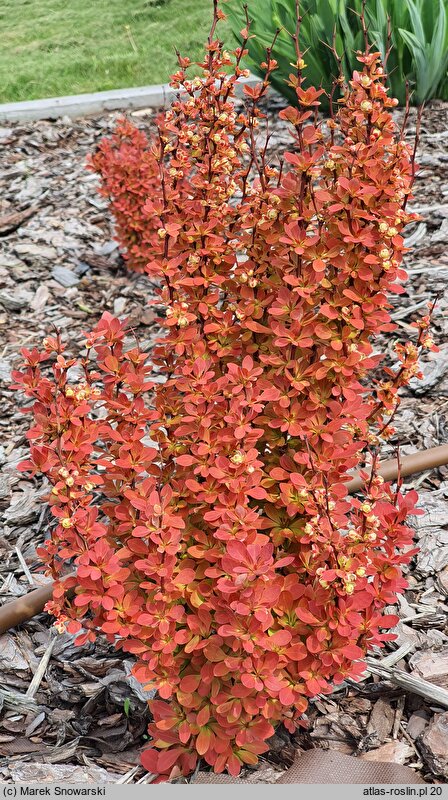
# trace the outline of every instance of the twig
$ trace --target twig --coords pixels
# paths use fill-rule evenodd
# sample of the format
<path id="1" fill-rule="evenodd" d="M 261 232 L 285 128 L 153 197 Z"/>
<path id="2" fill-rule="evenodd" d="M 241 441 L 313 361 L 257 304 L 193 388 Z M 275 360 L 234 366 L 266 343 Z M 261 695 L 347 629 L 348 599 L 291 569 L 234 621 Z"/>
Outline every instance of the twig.
<path id="1" fill-rule="evenodd" d="M 427 470 L 427 471 L 422 473 L 416 480 L 412 482 L 412 487 L 415 489 L 419 488 L 419 487 L 431 474 L 431 470 Z"/>
<path id="2" fill-rule="evenodd" d="M 15 549 L 18 559 L 22 567 L 24 573 L 29 583 L 33 587 L 35 587 L 35 583 L 32 575 L 21 552 L 20 548 L 16 545 Z"/>
<path id="3" fill-rule="evenodd" d="M 394 665 L 403 658 L 410 652 L 415 649 L 415 644 L 411 642 L 407 642 L 391 653 L 383 658 L 380 659 L 378 663 L 380 665 L 388 668 Z"/>
<path id="4" fill-rule="evenodd" d="M 404 243 L 405 247 L 411 248 L 418 242 L 423 239 L 426 234 L 427 230 L 427 226 L 424 222 L 420 222 L 413 233 L 408 236 L 404 238 Z"/>
<path id="5" fill-rule="evenodd" d="M 21 693 L 2 688 L 0 688 L 0 698 L 6 707 L 12 710 L 29 711 L 35 712 L 39 710 L 39 707 L 33 698 L 27 696 Z"/>
<path id="6" fill-rule="evenodd" d="M 415 615 L 405 617 L 400 620 L 404 623 L 412 622 L 419 619 L 432 616 L 437 613 L 437 609 L 431 608 L 426 610 L 419 613 L 413 614 Z"/>
<path id="7" fill-rule="evenodd" d="M 398 311 L 392 314 L 391 315 L 391 319 L 395 321 L 400 319 L 404 319 L 414 312 L 427 305 L 427 299 L 426 299 Z"/>
<path id="8" fill-rule="evenodd" d="M 197 763 L 196 767 L 192 776 L 191 775 L 190 783 L 195 783 L 198 773 L 199 773 L 202 761 L 202 759 L 200 758 Z"/>
<path id="9" fill-rule="evenodd" d="M 56 642 L 56 638 L 52 638 L 48 645 L 44 654 L 40 662 L 29 686 L 25 695 L 26 698 L 33 698 L 38 690 L 48 665 Z"/>
<path id="10" fill-rule="evenodd" d="M 448 691 L 425 680 L 408 674 L 401 670 L 393 669 L 383 665 L 381 662 L 371 658 L 366 659 L 368 671 L 372 674 L 386 679 L 408 692 L 416 694 L 443 707 L 448 708 Z"/>
<path id="11" fill-rule="evenodd" d="M 409 208 L 410 213 L 415 213 L 421 215 L 439 211 L 448 212 L 448 204 L 444 204 L 430 205 L 420 206 Z"/>
<path id="12" fill-rule="evenodd" d="M 46 513 L 47 513 L 47 506 L 44 506 L 40 514 L 37 526 L 34 533 L 34 537 L 37 537 L 42 527 Z"/>
<path id="13" fill-rule="evenodd" d="M 405 696 L 403 695 L 398 698 L 396 711 L 394 719 L 392 734 L 393 740 L 396 740 L 398 736 L 398 731 L 399 731 L 405 704 Z"/>
<path id="14" fill-rule="evenodd" d="M 403 736 L 409 744 L 413 749 L 417 756 L 418 760 L 420 766 L 417 768 L 421 768 L 421 757 L 419 752 L 412 737 L 410 737 L 405 728 L 402 721 L 400 721 L 399 728 L 402 732 Z"/>
<path id="15" fill-rule="evenodd" d="M 116 781 L 114 782 L 117 784 L 126 784 L 131 783 L 132 780 L 139 771 L 142 768 L 138 765 L 133 767 L 129 770 Z"/>
<path id="16" fill-rule="evenodd" d="M 407 275 L 415 275 L 426 274 L 429 272 L 448 271 L 448 265 L 444 264 L 440 265 L 433 265 L 425 263 L 420 266 L 421 267 L 417 267 L 410 269 L 406 269 Z"/>
<path id="17" fill-rule="evenodd" d="M 153 782 L 156 777 L 156 775 L 152 773 L 148 773 L 145 775 L 137 781 L 136 780 L 136 784 L 149 784 Z"/>
<path id="18" fill-rule="evenodd" d="M 8 573 L 1 587 L 0 588 L 0 595 L 3 596 L 10 596 L 10 593 L 8 591 L 12 582 L 14 578 L 14 576 L 13 572 L 8 572 Z"/>

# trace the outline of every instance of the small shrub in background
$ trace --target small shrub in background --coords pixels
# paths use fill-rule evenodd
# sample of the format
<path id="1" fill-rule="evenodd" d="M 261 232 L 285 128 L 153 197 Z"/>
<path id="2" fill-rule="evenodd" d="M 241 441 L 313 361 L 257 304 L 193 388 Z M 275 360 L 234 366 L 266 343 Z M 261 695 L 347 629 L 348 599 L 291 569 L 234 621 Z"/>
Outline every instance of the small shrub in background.
<path id="1" fill-rule="evenodd" d="M 121 155 L 134 133 L 123 127 L 97 163 L 117 185 L 112 204 L 124 248 L 140 236 L 136 259 L 148 258 L 147 272 L 161 281 L 160 301 L 166 308 L 165 333 L 150 357 L 134 343 L 125 323 L 106 313 L 86 338 L 84 354 L 75 362 L 57 336 L 47 337 L 43 352 L 24 350 L 24 368 L 15 373 L 15 382 L 33 401 L 30 458 L 22 468 L 49 478 L 54 527 L 39 554 L 57 583 L 50 611 L 83 642 L 100 634 L 137 658 L 135 676 L 159 691 L 152 704 L 152 748 L 142 755 L 145 767 L 164 777 L 177 765 L 187 775 L 201 758 L 216 771 L 237 774 L 244 764 L 254 764 L 279 722 L 294 731 L 311 697 L 362 673 L 364 653 L 394 637 L 386 632 L 398 619 L 382 612 L 406 586 L 400 570 L 412 555 L 408 515 L 415 512 L 416 492 L 404 496 L 376 475 L 376 457 L 381 439 L 390 435 L 400 387 L 418 373 L 418 349 L 432 346 L 428 316 L 420 322 L 416 344 L 397 345 L 398 367 L 388 369 L 383 380 L 373 378 L 381 357 L 372 350 L 378 332 L 391 329 L 388 295 L 402 291 L 403 226 L 413 217 L 406 211 L 413 175 L 412 153 L 392 121 L 384 74 L 376 53 L 363 54 L 338 112 L 325 127 L 315 120 L 322 91 L 303 87 L 302 56 L 296 52 L 295 104 L 280 113 L 291 126 L 293 148 L 280 169 L 271 165 L 257 137 L 261 117 L 260 104 L 276 66 L 268 51 L 263 82 L 246 90 L 246 107 L 239 111 L 232 101 L 246 46 L 230 57 L 215 36 L 217 7 L 200 78 L 187 79 L 188 58 L 181 58 L 172 84 L 184 92 L 163 116 L 148 162 L 148 191 L 142 206 L 146 173 L 137 154 L 146 151 L 146 142 L 138 138 L 129 163 Z M 371 454 L 361 497 L 347 497 L 348 474 Z M 68 560 L 76 565 L 76 577 L 61 582 Z M 74 365 L 84 373 L 81 382 L 72 379 Z"/>
<path id="2" fill-rule="evenodd" d="M 401 105 L 405 104 L 409 85 L 411 103 L 418 105 L 434 97 L 448 99 L 448 0 L 339 0 L 300 0 L 301 22 L 299 36 L 300 47 L 307 63 L 306 78 L 310 85 L 322 85 L 326 92 L 330 92 L 334 78 L 338 76 L 341 67 L 347 81 L 357 67 L 356 52 L 365 48 L 365 41 L 362 20 L 366 23 L 369 41 L 381 54 L 383 64 L 387 64 L 387 84 Z M 260 66 L 265 51 L 279 29 L 272 56 L 278 61 L 278 69 L 272 78 L 272 85 L 291 102 L 296 103 L 294 88 L 289 85 L 290 64 L 295 61 L 295 46 L 291 35 L 296 30 L 296 0 L 248 0 L 248 12 L 252 21 L 251 32 L 254 36 L 248 43 L 247 65 L 257 74 L 264 74 Z M 228 15 L 234 35 L 239 39 L 241 30 L 245 25 L 245 13 L 240 0 L 229 0 Z"/>
<path id="3" fill-rule="evenodd" d="M 148 140 L 144 132 L 124 118 L 119 121 L 112 137 L 104 137 L 90 160 L 90 166 L 102 176 L 101 193 L 109 199 L 115 222 L 116 236 L 121 245 L 123 255 L 129 266 L 142 273 L 148 261 L 148 248 L 155 230 L 152 218 L 144 211 L 145 201 L 157 190 L 160 179 L 158 163 L 152 144 Z"/>

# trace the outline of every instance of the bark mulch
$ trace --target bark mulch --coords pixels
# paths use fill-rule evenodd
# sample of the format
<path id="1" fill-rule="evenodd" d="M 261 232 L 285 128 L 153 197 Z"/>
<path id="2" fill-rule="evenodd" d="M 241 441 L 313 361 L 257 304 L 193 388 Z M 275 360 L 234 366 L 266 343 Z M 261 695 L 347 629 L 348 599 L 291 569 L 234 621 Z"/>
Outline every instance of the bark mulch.
<path id="1" fill-rule="evenodd" d="M 0 130 L 0 381 L 3 411 L 0 422 L 0 603 L 7 602 L 46 580 L 39 571 L 36 546 L 43 540 L 48 522 L 47 510 L 39 501 L 46 488 L 37 480 L 27 481 L 16 469 L 26 453 L 26 422 L 19 411 L 17 397 L 9 388 L 11 371 L 20 360 L 20 347 L 36 345 L 56 327 L 75 347 L 79 332 L 90 328 L 105 309 L 130 318 L 141 342 L 151 345 L 157 334 L 153 312 L 146 303 L 153 290 L 148 279 L 126 270 L 114 239 L 106 204 L 97 193 L 97 178 L 85 169 L 85 159 L 102 136 L 112 131 L 117 114 L 98 117 L 18 124 Z M 430 782 L 445 782 L 448 777 L 448 706 L 436 689 L 448 690 L 448 467 L 406 479 L 406 485 L 418 488 L 424 515 L 414 520 L 419 550 L 408 575 L 410 586 L 395 609 L 400 618 L 397 640 L 375 656 L 370 675 L 358 685 L 349 682 L 329 696 L 316 698 L 310 705 L 308 729 L 292 737 L 281 728 L 271 740 L 271 749 L 251 779 L 270 783 L 292 762 L 296 748 L 324 747 L 378 761 L 394 761 L 414 767 Z M 151 782 L 139 763 L 139 750 L 145 745 L 148 716 L 145 692 L 130 675 L 132 660 L 100 640 L 94 645 L 75 647 L 71 635 L 54 633 L 46 613 L 0 637 L 0 781 Z M 425 111 L 418 157 L 419 165 L 413 205 L 423 218 L 406 231 L 413 249 L 406 258 L 409 276 L 405 294 L 393 299 L 398 331 L 385 342 L 390 348 L 396 336 L 412 337 L 410 324 L 436 295 L 440 296 L 434 315 L 434 334 L 442 351 L 423 362 L 424 380 L 406 391 L 396 423 L 397 436 L 383 451 L 390 458 L 399 442 L 403 455 L 448 441 L 448 296 L 445 291 L 448 274 L 448 104 L 433 102 Z M 270 102 L 272 158 L 288 144 L 285 128 L 274 119 L 275 101 Z M 425 679 L 435 687 L 426 697 L 397 684 L 397 670 L 417 679 Z M 133 117 L 143 127 L 151 124 L 151 112 L 137 112 Z"/>

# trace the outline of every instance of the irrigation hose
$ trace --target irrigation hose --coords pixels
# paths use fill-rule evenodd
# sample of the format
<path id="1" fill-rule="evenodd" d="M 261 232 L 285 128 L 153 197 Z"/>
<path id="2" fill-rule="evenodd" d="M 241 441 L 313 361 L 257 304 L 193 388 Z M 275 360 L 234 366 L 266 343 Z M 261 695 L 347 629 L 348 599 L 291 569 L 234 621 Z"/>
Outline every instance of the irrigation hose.
<path id="1" fill-rule="evenodd" d="M 448 464 L 448 443 L 403 457 L 400 461 L 400 476 L 404 477 Z M 391 481 L 397 478 L 398 472 L 398 464 L 397 459 L 392 459 L 380 463 L 377 475 L 381 475 L 385 481 Z M 363 486 L 364 482 L 357 472 L 354 477 L 347 483 L 348 492 L 352 494 L 357 491 Z"/>
<path id="2" fill-rule="evenodd" d="M 21 623 L 30 619 L 43 611 L 45 604 L 52 599 L 53 582 L 34 590 L 26 595 L 15 599 L 7 603 L 0 608 L 0 634 L 1 634 Z"/>
<path id="3" fill-rule="evenodd" d="M 26 595 L 9 602 L 0 607 L 0 634 L 4 633 L 15 626 L 32 618 L 42 612 L 47 602 L 52 599 L 53 585 L 52 581 L 45 586 L 32 591 Z M 405 456 L 401 459 L 399 467 L 400 475 L 404 477 L 448 464 L 448 444 L 446 444 Z M 394 480 L 398 474 L 398 463 L 396 459 L 381 462 L 377 473 L 387 481 Z M 353 478 L 347 483 L 348 492 L 352 494 L 360 489 L 365 481 L 356 473 Z"/>

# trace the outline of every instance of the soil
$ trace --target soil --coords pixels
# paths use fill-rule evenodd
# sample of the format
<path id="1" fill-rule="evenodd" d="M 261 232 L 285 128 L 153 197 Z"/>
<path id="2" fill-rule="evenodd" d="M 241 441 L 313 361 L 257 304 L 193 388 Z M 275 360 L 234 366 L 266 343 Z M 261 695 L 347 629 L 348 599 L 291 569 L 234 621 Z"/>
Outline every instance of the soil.
<path id="1" fill-rule="evenodd" d="M 112 224 L 105 202 L 97 195 L 97 177 L 85 168 L 85 160 L 102 136 L 112 131 L 117 114 L 98 117 L 18 124 L 0 129 L 0 376 L 2 396 L 0 463 L 0 604 L 9 601 L 44 581 L 35 549 L 45 536 L 47 512 L 40 499 L 46 490 L 39 481 L 26 480 L 16 468 L 26 454 L 26 421 L 19 410 L 17 396 L 9 389 L 11 370 L 20 362 L 20 347 L 36 345 L 56 327 L 75 348 L 79 332 L 90 329 L 104 310 L 129 317 L 142 342 L 152 343 L 156 335 L 153 311 L 146 305 L 153 288 L 147 278 L 126 270 L 113 236 Z M 43 614 L 0 637 L 0 781 L 17 782 L 33 779 L 131 783 L 152 781 L 139 764 L 139 752 L 145 744 L 148 715 L 145 692 L 131 676 L 132 661 L 100 640 L 94 645 L 74 647 L 72 635 L 55 633 L 49 615 Z M 411 323 L 437 295 L 439 299 L 434 314 L 434 335 L 441 352 L 423 363 L 424 380 L 406 391 L 396 423 L 397 435 L 383 452 L 389 458 L 399 443 L 402 454 L 448 441 L 448 296 L 444 290 L 448 276 L 448 104 L 433 102 L 425 109 L 418 153 L 419 166 L 412 207 L 421 212 L 421 220 L 406 231 L 411 249 L 405 260 L 409 276 L 404 294 L 393 299 L 397 332 L 386 341 L 389 348 L 396 337 L 413 337 Z M 394 760 L 417 769 L 428 782 L 445 782 L 448 777 L 448 760 L 437 750 L 448 707 L 399 688 L 393 679 L 369 675 L 358 685 L 347 682 L 330 696 L 317 698 L 310 704 L 308 728 L 292 737 L 280 728 L 253 779 L 271 783 L 292 762 L 296 748 L 324 747 L 376 760 Z M 397 668 L 448 690 L 448 466 L 407 479 L 405 486 L 418 488 L 424 515 L 414 519 L 419 550 L 408 576 L 410 587 L 398 604 L 398 639 L 375 658 L 392 657 Z M 289 142 L 284 126 L 275 119 L 275 101 L 270 100 L 270 154 L 273 159 Z M 138 125 L 151 126 L 152 111 L 132 114 Z M 415 132 L 415 113 L 411 114 L 408 136 Z"/>

